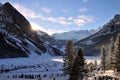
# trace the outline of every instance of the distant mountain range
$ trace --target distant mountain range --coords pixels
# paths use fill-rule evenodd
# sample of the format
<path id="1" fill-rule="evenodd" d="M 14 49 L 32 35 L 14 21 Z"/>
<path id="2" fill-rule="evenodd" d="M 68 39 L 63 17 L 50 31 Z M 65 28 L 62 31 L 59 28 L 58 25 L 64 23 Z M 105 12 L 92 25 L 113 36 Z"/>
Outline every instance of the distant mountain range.
<path id="1" fill-rule="evenodd" d="M 8 3 L 2 4 L 4 5 L 0 4 L 0 58 L 6 58 L 23 57 L 32 57 L 44 54 L 48 54 L 53 56 L 54 55 L 61 55 L 61 51 L 58 49 L 44 42 L 43 43 L 39 37 L 38 38 L 37 32 L 32 30 L 31 27 L 30 23 L 26 20 L 24 16 L 19 13 L 11 4 L 7 2 Z"/>
<path id="2" fill-rule="evenodd" d="M 110 45 L 110 41 L 111 37 L 114 37 L 114 41 L 115 40 L 118 33 L 120 33 L 120 14 L 116 14 L 113 19 L 110 20 L 107 24 L 103 25 L 103 26 L 99 31 L 94 34 L 93 34 L 90 36 L 84 39 L 77 41 L 75 44 L 76 47 L 80 47 L 80 45 L 83 49 L 85 55 L 99 55 L 100 53 L 100 49 L 102 45 L 106 45 L 105 46 L 108 51 L 108 46 Z"/>
<path id="3" fill-rule="evenodd" d="M 94 32 L 95 34 L 95 30 L 89 30 L 91 31 L 87 30 L 81 30 L 77 31 L 72 31 L 61 33 L 58 34 L 58 33 L 53 34 L 52 37 L 57 40 L 73 40 L 74 42 L 85 38 L 93 34 Z"/>

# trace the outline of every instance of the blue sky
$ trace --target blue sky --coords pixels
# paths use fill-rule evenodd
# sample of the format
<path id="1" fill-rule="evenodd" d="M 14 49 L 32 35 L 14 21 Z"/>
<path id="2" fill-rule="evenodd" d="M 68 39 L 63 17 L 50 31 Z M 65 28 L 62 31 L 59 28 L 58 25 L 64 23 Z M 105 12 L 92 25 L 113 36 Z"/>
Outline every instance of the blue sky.
<path id="1" fill-rule="evenodd" d="M 3 5 L 5 2 L 9 2 L 20 12 L 24 15 L 31 24 L 31 25 L 35 27 L 35 29 L 39 29 L 44 31 L 51 35 L 51 34 L 55 33 L 59 33 L 74 30 L 84 30 L 88 29 L 88 30 L 92 29 L 96 29 L 99 27 L 100 27 L 106 23 L 111 19 L 113 18 L 115 14 L 119 14 L 120 12 L 120 0 L 0 0 L 0 1 Z"/>

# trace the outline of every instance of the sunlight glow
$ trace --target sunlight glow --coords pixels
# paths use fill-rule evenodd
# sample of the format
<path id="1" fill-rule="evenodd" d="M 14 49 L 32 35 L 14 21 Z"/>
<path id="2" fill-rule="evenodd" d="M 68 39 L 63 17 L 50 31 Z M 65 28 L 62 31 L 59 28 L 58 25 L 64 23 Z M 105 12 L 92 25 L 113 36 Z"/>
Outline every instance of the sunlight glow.
<path id="1" fill-rule="evenodd" d="M 33 30 L 38 30 L 45 31 L 43 28 L 34 23 L 30 23 L 32 27 Z"/>

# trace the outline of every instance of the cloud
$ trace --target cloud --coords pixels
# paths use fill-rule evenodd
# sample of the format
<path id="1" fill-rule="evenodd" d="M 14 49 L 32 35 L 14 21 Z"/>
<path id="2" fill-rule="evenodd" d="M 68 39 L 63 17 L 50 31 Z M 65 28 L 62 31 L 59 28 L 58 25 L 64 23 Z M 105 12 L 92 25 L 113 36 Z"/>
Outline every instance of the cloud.
<path id="1" fill-rule="evenodd" d="M 51 9 L 45 7 L 44 6 L 41 10 L 46 13 L 50 13 L 51 11 Z"/>
<path id="2" fill-rule="evenodd" d="M 35 12 L 31 10 L 26 8 L 18 3 L 17 3 L 13 5 L 15 6 L 14 7 L 25 16 L 28 17 L 34 18 L 35 16 Z"/>
<path id="3" fill-rule="evenodd" d="M 47 17 L 39 13 L 40 14 L 38 14 L 30 9 L 26 8 L 25 6 L 21 5 L 18 3 L 13 5 L 15 6 L 14 7 L 26 17 L 40 19 L 46 21 L 53 22 L 51 23 L 56 23 L 64 25 L 73 25 L 74 24 L 78 26 L 82 26 L 86 24 L 87 23 L 89 23 L 94 22 L 94 18 L 91 16 L 80 15 L 77 17 L 71 17 L 73 16 L 67 17 L 62 17 L 64 16 L 60 17 Z M 85 11 L 85 9 L 82 10 Z"/>
<path id="4" fill-rule="evenodd" d="M 68 20 L 73 20 L 73 17 L 68 17 Z"/>
<path id="5" fill-rule="evenodd" d="M 88 9 L 86 8 L 81 8 L 77 10 L 80 11 L 82 13 L 86 12 Z"/>
<path id="6" fill-rule="evenodd" d="M 94 17 L 90 16 L 81 15 L 79 16 L 75 19 L 74 18 L 74 23 L 80 26 L 82 26 L 87 23 L 94 22 L 93 18 Z"/>
<path id="7" fill-rule="evenodd" d="M 89 1 L 87 0 L 81 0 L 84 2 L 82 3 L 87 3 Z"/>

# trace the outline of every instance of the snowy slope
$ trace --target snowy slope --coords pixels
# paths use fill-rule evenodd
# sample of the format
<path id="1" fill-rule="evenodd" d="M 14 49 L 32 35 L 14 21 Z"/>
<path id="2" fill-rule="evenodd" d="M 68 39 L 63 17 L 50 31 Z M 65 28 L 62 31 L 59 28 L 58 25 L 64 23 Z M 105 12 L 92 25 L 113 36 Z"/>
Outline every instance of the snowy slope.
<path id="1" fill-rule="evenodd" d="M 31 30 L 31 26 L 30 24 L 23 15 L 16 10 L 11 4 L 7 2 L 8 3 L 6 3 L 2 5 L 0 5 L 0 58 L 7 58 L 24 57 L 33 57 L 43 54 L 48 53 L 48 54 L 53 56 L 56 55 L 61 55 L 61 51 L 60 50 L 56 48 L 51 46 L 50 44 L 45 44 L 47 43 L 40 41 L 43 40 L 39 38 L 36 31 Z M 41 34 L 42 36 L 42 33 Z"/>
<path id="2" fill-rule="evenodd" d="M 57 34 L 57 33 L 52 35 L 52 37 L 53 37 L 57 40 L 72 40 L 77 41 L 87 37 L 91 35 L 93 32 L 86 30 L 82 30 L 78 31 L 71 31 Z"/>

